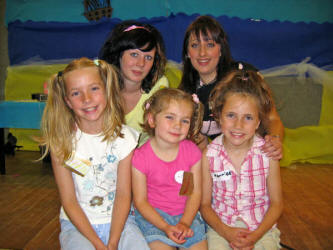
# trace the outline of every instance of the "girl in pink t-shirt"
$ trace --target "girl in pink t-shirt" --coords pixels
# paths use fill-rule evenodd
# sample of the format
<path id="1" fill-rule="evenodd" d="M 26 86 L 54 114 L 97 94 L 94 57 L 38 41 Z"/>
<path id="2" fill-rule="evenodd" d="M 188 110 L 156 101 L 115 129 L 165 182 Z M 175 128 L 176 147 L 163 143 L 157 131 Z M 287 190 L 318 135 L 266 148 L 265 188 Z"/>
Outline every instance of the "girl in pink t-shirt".
<path id="1" fill-rule="evenodd" d="M 198 212 L 201 196 L 201 152 L 194 142 L 198 137 L 202 121 L 203 108 L 196 95 L 191 95 L 177 89 L 164 88 L 158 91 L 144 103 L 144 121 L 143 128 L 152 138 L 135 151 L 132 161 L 132 181 L 136 220 L 146 239 L 151 249 L 174 249 L 178 248 L 201 249 L 207 249 L 207 245 L 205 233 L 205 226 Z"/>
<path id="2" fill-rule="evenodd" d="M 268 133 L 269 113 L 273 106 L 273 100 L 269 90 L 261 75 L 256 72 L 243 70 L 241 63 L 238 70 L 231 72 L 215 86 L 210 97 L 210 106 L 215 119 L 220 124 L 223 134 L 213 140 L 203 154 L 202 164 L 203 174 L 203 195 L 200 212 L 209 226 L 207 234 L 209 249 L 279 249 L 279 231 L 275 225 L 282 212 L 283 207 L 281 185 L 280 170 L 278 161 L 271 159 L 262 151 L 261 146 L 265 143 L 263 136 Z"/>

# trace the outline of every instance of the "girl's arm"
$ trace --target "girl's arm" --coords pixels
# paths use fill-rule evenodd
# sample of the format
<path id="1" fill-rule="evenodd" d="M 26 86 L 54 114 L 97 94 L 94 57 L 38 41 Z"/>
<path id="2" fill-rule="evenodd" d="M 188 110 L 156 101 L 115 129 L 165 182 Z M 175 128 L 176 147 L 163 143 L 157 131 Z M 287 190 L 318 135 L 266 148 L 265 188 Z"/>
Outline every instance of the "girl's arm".
<path id="1" fill-rule="evenodd" d="M 132 183 L 133 199 L 135 206 L 146 220 L 158 228 L 166 233 L 168 237 L 177 243 L 182 244 L 186 241 L 184 239 L 180 240 L 175 236 L 181 233 L 175 226 L 169 225 L 151 205 L 148 201 L 147 196 L 147 189 L 146 176 L 141 172 L 134 167 L 132 167 Z"/>
<path id="2" fill-rule="evenodd" d="M 284 127 L 279 115 L 277 111 L 275 105 L 269 115 L 270 127 L 270 134 L 272 135 L 279 136 L 280 140 L 282 140 L 284 136 Z"/>
<path id="3" fill-rule="evenodd" d="M 208 159 L 206 155 L 207 149 L 203 152 L 202 163 L 202 196 L 200 210 L 202 216 L 208 225 L 213 229 L 221 236 L 231 243 L 237 241 L 239 233 L 245 233 L 249 231 L 241 228 L 233 228 L 223 223 L 220 218 L 213 209 L 211 205 L 212 189 L 213 184 L 209 167 L 209 163 Z"/>
<path id="4" fill-rule="evenodd" d="M 90 242 L 94 245 L 96 249 L 106 249 L 106 247 L 100 239 L 92 227 L 89 221 L 78 202 L 76 197 L 74 183 L 72 177 L 72 172 L 68 169 L 63 166 L 54 154 L 51 153 L 52 165 L 56 183 L 58 188 L 60 197 L 61 203 L 66 213 L 73 224 Z"/>
<path id="5" fill-rule="evenodd" d="M 119 162 L 117 173 L 116 195 L 112 213 L 112 219 L 108 247 L 112 249 L 117 249 L 121 234 L 129 214 L 131 201 L 131 162 L 133 150 L 128 156 Z"/>
<path id="6" fill-rule="evenodd" d="M 268 210 L 265 215 L 263 220 L 258 228 L 245 238 L 249 240 L 250 244 L 254 244 L 256 242 L 276 223 L 280 216 L 282 212 L 283 208 L 283 203 L 282 192 L 280 172 L 280 167 L 278 162 L 274 160 L 270 160 L 270 170 L 267 181 L 267 186 L 269 194 L 270 200 L 270 206 Z"/>
<path id="7" fill-rule="evenodd" d="M 190 234 L 189 236 L 189 230 L 193 220 L 197 213 L 199 209 L 202 192 L 202 188 L 201 167 L 201 160 L 198 161 L 198 162 L 193 165 L 191 169 L 191 173 L 193 174 L 193 182 L 194 186 L 192 194 L 189 196 L 186 202 L 185 210 L 182 217 L 179 222 L 179 224 L 184 224 L 187 228 L 188 233 L 185 232 L 185 237 L 189 237 L 193 236 Z"/>

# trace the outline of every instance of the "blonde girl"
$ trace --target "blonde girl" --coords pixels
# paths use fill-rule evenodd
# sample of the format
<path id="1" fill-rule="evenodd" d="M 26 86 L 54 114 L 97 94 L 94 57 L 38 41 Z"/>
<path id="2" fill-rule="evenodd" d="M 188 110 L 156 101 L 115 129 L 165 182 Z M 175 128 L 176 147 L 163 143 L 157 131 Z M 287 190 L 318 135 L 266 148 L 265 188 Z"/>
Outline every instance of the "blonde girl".
<path id="1" fill-rule="evenodd" d="M 150 135 L 150 139 L 141 147 L 136 149 L 132 161 L 132 180 L 136 220 L 146 239 L 151 249 L 174 249 L 178 248 L 201 249 L 207 249 L 204 224 L 198 213 L 201 196 L 201 152 L 194 142 L 199 133 L 202 121 L 203 108 L 196 96 L 192 96 L 180 90 L 166 88 L 158 91 L 150 98 L 146 102 L 144 106 L 144 120 L 143 129 Z"/>
<path id="2" fill-rule="evenodd" d="M 265 143 L 264 136 L 269 133 L 269 116 L 274 104 L 268 87 L 261 76 L 255 71 L 237 70 L 226 75 L 213 90 L 210 99 L 210 106 L 214 117 L 221 127 L 222 134 L 212 141 L 203 153 L 202 165 L 203 177 L 203 193 L 200 212 L 209 226 L 207 234 L 209 249 L 279 249 L 279 231 L 275 225 L 282 212 L 282 195 L 279 162 L 269 158 L 262 150 L 261 146 Z"/>
<path id="3" fill-rule="evenodd" d="M 47 147 L 46 153 L 51 152 L 52 165 L 62 204 L 60 215 L 61 226 L 60 241 L 62 249 L 134 249 L 138 246 L 142 249 L 148 249 L 147 245 L 135 224 L 134 218 L 128 217 L 131 200 L 131 174 L 130 170 L 132 153 L 137 144 L 137 132 L 123 124 L 124 116 L 119 97 L 120 92 L 117 75 L 113 67 L 101 60 L 91 60 L 87 58 L 80 58 L 69 63 L 67 67 L 52 78 L 49 88 L 48 102 L 44 111 L 41 127 L 43 139 L 41 144 Z"/>

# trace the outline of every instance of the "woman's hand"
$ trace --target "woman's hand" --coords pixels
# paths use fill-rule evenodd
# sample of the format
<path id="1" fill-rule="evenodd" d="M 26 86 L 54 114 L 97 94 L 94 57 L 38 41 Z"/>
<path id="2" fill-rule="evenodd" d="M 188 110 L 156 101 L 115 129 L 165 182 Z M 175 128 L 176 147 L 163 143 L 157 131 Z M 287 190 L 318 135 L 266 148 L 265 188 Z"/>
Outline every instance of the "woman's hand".
<path id="1" fill-rule="evenodd" d="M 264 139 L 265 139 L 265 143 L 262 147 L 263 152 L 267 154 L 268 157 L 270 157 L 275 160 L 279 160 L 282 159 L 283 155 L 283 152 L 282 143 L 279 136 L 266 135 Z"/>

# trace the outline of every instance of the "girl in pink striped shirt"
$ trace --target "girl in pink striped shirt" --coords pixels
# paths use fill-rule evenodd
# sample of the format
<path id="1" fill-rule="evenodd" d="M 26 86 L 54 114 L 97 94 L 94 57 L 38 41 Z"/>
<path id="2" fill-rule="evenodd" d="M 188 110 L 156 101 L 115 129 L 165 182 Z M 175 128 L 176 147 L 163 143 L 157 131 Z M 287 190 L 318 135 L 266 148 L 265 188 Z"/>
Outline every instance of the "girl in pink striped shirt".
<path id="1" fill-rule="evenodd" d="M 261 76 L 256 72 L 243 70 L 240 63 L 239 69 L 228 74 L 214 89 L 210 97 L 210 107 L 216 120 L 220 124 L 223 134 L 213 140 L 203 153 L 202 165 L 203 173 L 203 193 L 201 205 L 201 214 L 209 226 L 207 234 L 209 249 L 279 249 L 280 233 L 275 225 L 282 212 L 283 207 L 280 172 L 278 161 L 269 158 L 260 150 L 264 142 L 263 136 L 268 133 L 269 114 L 274 104 L 269 88 Z"/>

